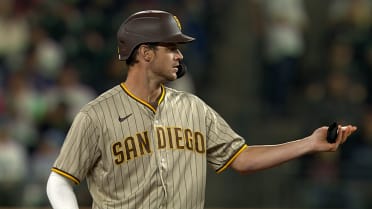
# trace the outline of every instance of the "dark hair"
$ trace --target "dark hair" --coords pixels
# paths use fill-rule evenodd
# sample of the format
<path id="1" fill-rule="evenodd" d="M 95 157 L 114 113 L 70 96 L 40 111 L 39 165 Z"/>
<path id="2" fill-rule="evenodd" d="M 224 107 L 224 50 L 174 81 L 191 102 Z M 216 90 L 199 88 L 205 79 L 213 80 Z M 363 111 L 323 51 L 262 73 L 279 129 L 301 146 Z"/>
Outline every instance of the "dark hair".
<path id="1" fill-rule="evenodd" d="M 140 44 L 135 47 L 129 56 L 126 60 L 127 67 L 128 66 L 132 66 L 136 63 L 138 63 L 137 56 L 139 47 L 142 45 L 147 45 L 150 49 L 155 50 L 157 49 L 158 43 L 142 43 L 144 44 Z"/>

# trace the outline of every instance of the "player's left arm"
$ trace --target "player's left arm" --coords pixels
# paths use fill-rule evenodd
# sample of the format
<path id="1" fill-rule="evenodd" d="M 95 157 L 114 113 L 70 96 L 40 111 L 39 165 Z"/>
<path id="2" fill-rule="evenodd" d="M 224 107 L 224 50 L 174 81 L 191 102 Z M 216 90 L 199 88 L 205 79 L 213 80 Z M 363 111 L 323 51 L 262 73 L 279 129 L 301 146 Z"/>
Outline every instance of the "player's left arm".
<path id="1" fill-rule="evenodd" d="M 349 125 L 347 126 L 338 126 L 339 132 L 335 143 L 328 143 L 326 139 L 328 127 L 325 126 L 317 129 L 309 136 L 302 139 L 296 140 L 281 144 L 271 145 L 265 145 L 249 146 L 237 156 L 230 166 L 235 170 L 241 173 L 251 173 L 257 171 L 262 170 L 276 166 L 309 153 L 329 151 L 336 151 L 340 144 L 344 143 L 351 134 L 356 131 L 357 127 Z"/>

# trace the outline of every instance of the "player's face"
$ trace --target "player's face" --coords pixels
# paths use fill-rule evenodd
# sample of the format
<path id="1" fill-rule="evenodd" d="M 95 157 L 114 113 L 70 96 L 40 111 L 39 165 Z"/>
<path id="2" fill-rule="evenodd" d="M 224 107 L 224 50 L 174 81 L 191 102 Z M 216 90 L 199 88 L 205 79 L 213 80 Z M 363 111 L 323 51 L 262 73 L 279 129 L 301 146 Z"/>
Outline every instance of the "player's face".
<path id="1" fill-rule="evenodd" d="M 158 76 L 168 81 L 172 81 L 177 79 L 177 75 L 176 74 L 178 70 L 177 66 L 181 63 L 180 62 L 183 58 L 183 56 L 178 47 L 177 44 L 169 43 L 163 43 L 165 44 L 160 44 L 157 46 L 157 50 L 155 52 L 155 56 L 152 65 L 153 72 Z"/>

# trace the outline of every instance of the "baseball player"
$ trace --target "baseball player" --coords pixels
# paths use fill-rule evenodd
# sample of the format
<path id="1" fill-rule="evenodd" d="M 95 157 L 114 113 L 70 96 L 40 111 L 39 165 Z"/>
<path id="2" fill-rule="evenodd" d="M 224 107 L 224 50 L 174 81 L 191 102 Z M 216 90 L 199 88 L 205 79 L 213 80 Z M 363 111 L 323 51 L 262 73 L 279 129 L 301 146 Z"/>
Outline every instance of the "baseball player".
<path id="1" fill-rule="evenodd" d="M 53 209 L 78 209 L 78 204 L 73 189 L 73 184 L 77 184 L 86 179 L 93 202 L 92 208 L 97 209 L 149 209 L 158 208 L 181 209 L 202 209 L 204 206 L 207 165 L 219 173 L 230 167 L 241 173 L 248 173 L 272 167 L 311 152 L 322 151 L 335 151 L 357 127 L 350 126 L 339 127 L 339 133 L 335 143 L 326 142 L 327 127 L 322 127 L 314 131 L 312 135 L 302 139 L 276 145 L 248 146 L 243 138 L 231 129 L 220 115 L 195 95 L 175 90 L 164 86 L 166 82 L 176 80 L 184 74 L 186 69 L 182 62 L 183 56 L 178 48 L 178 44 L 184 44 L 195 40 L 181 32 L 182 26 L 177 17 L 167 12 L 154 10 L 137 12 L 127 18 L 120 27 L 117 34 L 119 59 L 125 61 L 128 66 L 128 73 L 125 81 L 110 89 L 82 108 L 75 118 L 58 157 L 53 165 L 47 185 L 47 194 Z"/>

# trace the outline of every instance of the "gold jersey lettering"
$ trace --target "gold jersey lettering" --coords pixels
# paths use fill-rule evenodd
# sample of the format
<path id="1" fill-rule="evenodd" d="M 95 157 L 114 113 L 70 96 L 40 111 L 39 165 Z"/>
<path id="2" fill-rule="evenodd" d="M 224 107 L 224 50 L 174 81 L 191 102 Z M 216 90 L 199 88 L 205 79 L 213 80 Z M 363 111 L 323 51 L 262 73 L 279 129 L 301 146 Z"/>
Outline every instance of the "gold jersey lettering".
<path id="1" fill-rule="evenodd" d="M 173 145 L 172 138 L 173 140 L 172 133 L 172 128 L 168 127 L 167 129 L 168 137 L 169 146 L 172 150 L 173 149 Z"/>
<path id="2" fill-rule="evenodd" d="M 181 136 L 183 136 L 182 129 L 180 128 L 174 128 L 175 135 L 175 139 L 177 147 L 177 149 L 184 149 L 184 138 Z"/>
<path id="3" fill-rule="evenodd" d="M 134 139 L 133 137 L 129 137 L 125 139 L 124 142 L 126 153 L 127 160 L 131 160 L 133 158 L 137 157 L 137 151 L 135 145 Z"/>
<path id="4" fill-rule="evenodd" d="M 186 148 L 189 150 L 193 150 L 193 140 L 192 136 L 193 134 L 191 130 L 189 129 L 185 129 L 184 132 L 185 140 Z"/>
<path id="5" fill-rule="evenodd" d="M 158 149 L 170 149 L 187 150 L 194 151 L 201 154 L 206 152 L 205 139 L 204 135 L 200 132 L 194 132 L 190 129 L 184 129 L 177 127 L 157 127 L 156 129 L 157 135 L 156 133 L 158 144 Z"/>
<path id="6" fill-rule="evenodd" d="M 166 141 L 165 132 L 163 128 L 161 127 L 157 127 L 156 130 L 157 134 L 158 148 L 161 149 L 165 148 L 166 146 Z"/>
<path id="7" fill-rule="evenodd" d="M 136 135 L 138 139 L 139 144 L 139 148 L 141 155 L 145 155 L 143 154 L 149 153 L 151 152 L 149 140 L 148 135 L 146 130 L 145 132 L 142 133 L 144 134 L 137 133 Z M 146 150 L 146 153 L 145 152 Z"/>
<path id="8" fill-rule="evenodd" d="M 195 150 L 199 153 L 205 153 L 205 145 L 204 138 L 203 134 L 199 132 L 195 132 L 194 134 L 195 146 Z"/>
<path id="9" fill-rule="evenodd" d="M 113 155 L 115 156 L 115 160 L 114 160 L 116 164 L 120 164 L 124 162 L 125 160 L 124 153 L 122 149 L 121 150 L 122 146 L 121 142 L 117 142 L 112 145 L 112 147 Z"/>
<path id="10" fill-rule="evenodd" d="M 184 129 L 177 127 L 163 127 L 159 126 L 155 128 L 155 147 L 157 143 L 157 149 L 167 149 L 186 150 L 191 151 L 202 154 L 206 153 L 206 144 L 204 135 L 200 132 L 194 132 L 190 129 Z M 118 165 L 131 160 L 135 158 L 143 156 L 152 153 L 151 142 L 152 139 L 149 138 L 148 130 L 141 133 L 137 133 L 133 136 L 129 136 L 112 144 L 111 148 L 114 162 Z"/>
<path id="11" fill-rule="evenodd" d="M 115 164 L 121 164 L 125 162 L 144 155 L 152 153 L 150 143 L 147 130 L 146 132 L 138 133 L 134 136 L 130 136 L 122 140 L 118 141 L 113 144 L 112 145 L 112 152 L 114 159 Z"/>

